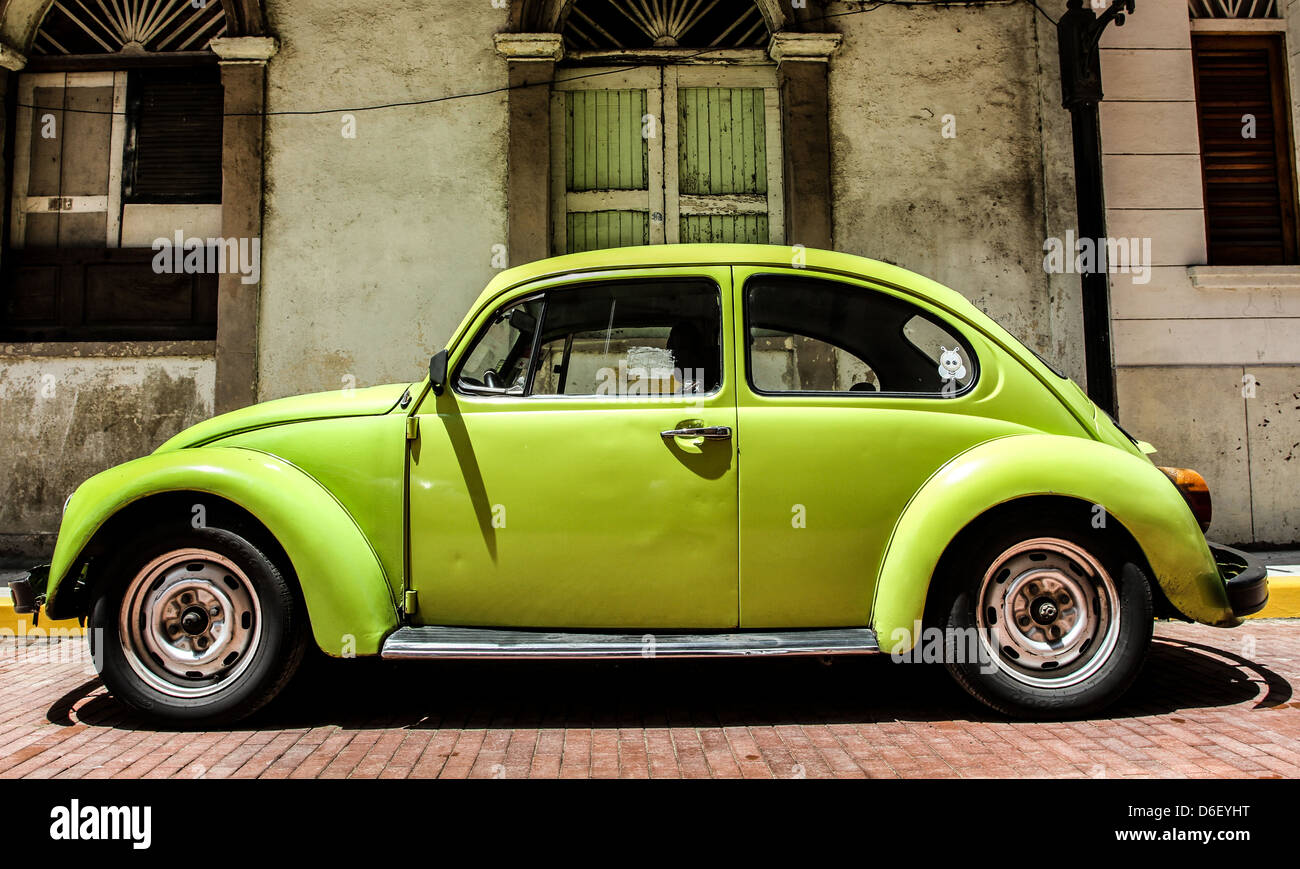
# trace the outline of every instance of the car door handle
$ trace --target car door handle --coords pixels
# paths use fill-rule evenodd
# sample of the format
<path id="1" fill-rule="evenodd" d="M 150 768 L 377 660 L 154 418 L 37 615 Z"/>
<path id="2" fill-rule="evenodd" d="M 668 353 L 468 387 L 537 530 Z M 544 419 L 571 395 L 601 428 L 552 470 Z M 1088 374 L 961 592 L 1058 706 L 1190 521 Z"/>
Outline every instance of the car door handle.
<path id="1" fill-rule="evenodd" d="M 661 431 L 661 437 L 665 439 L 674 438 L 702 438 L 706 440 L 729 440 L 732 436 L 732 429 L 727 426 L 712 426 L 708 427 L 688 428 Z"/>

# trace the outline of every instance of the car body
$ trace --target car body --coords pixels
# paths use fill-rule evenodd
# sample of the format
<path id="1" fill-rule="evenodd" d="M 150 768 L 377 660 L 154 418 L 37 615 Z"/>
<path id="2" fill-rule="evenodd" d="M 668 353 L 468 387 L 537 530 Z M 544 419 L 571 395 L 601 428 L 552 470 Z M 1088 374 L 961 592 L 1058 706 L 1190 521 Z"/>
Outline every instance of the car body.
<path id="1" fill-rule="evenodd" d="M 290 673 L 307 635 L 328 655 L 617 657 L 654 655 L 908 653 L 929 624 L 978 632 L 984 664 L 956 675 L 979 699 L 1013 714 L 1069 714 L 1101 707 L 1132 682 L 1156 615 L 1232 627 L 1267 599 L 1263 570 L 1249 557 L 1207 544 L 1208 496 L 1195 473 L 1161 468 L 1081 391 L 957 292 L 898 267 L 845 254 L 774 246 L 677 245 L 597 251 L 554 258 L 503 271 L 488 285 L 421 381 L 274 400 L 216 417 L 175 435 L 152 454 L 100 473 L 79 487 L 67 503 L 52 564 L 15 594 L 57 618 L 84 616 L 107 630 L 105 680 L 131 703 L 168 717 L 237 718 L 269 699 Z"/>

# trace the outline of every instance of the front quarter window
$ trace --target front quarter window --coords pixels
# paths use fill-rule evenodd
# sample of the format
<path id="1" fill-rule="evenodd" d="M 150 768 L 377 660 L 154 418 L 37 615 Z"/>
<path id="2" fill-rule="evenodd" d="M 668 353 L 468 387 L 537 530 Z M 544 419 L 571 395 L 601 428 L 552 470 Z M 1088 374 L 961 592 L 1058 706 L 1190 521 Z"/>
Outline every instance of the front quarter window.
<path id="1" fill-rule="evenodd" d="M 516 303 L 496 313 L 479 335 L 460 368 L 456 381 L 458 391 L 471 394 L 493 394 L 524 395 L 536 329 L 541 313 L 541 298 Z"/>

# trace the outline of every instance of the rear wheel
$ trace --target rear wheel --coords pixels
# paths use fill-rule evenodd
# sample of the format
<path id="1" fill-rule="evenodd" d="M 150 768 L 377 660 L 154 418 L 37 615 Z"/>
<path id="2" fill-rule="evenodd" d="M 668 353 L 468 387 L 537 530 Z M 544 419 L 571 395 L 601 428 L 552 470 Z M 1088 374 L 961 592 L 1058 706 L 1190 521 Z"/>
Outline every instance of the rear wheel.
<path id="1" fill-rule="evenodd" d="M 977 699 L 1000 712 L 1019 717 L 1057 717 L 1087 715 L 1114 701 L 1127 689 L 1140 671 L 1153 631 L 1152 591 L 1142 571 L 1108 537 L 1084 535 L 1059 522 L 1016 523 L 1018 530 L 987 535 L 953 563 L 944 598 L 945 664 L 959 683 Z"/>
<path id="2" fill-rule="evenodd" d="M 90 635 L 97 668 L 112 694 L 136 709 L 169 721 L 215 723 L 234 721 L 251 714 L 271 700 L 288 681 L 300 662 L 306 643 L 305 620 L 293 589 L 274 562 L 249 540 L 235 531 L 216 528 L 182 530 L 124 547 L 98 585 L 90 611 Z"/>

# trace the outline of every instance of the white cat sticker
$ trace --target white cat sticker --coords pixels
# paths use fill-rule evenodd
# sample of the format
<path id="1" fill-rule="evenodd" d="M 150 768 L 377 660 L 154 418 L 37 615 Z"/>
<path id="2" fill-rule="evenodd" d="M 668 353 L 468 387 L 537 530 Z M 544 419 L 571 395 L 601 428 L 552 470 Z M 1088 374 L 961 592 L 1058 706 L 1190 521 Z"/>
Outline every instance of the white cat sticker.
<path id="1" fill-rule="evenodd" d="M 957 349 L 950 350 L 941 346 L 941 353 L 939 360 L 938 373 L 945 382 L 965 379 L 967 371 Z"/>

